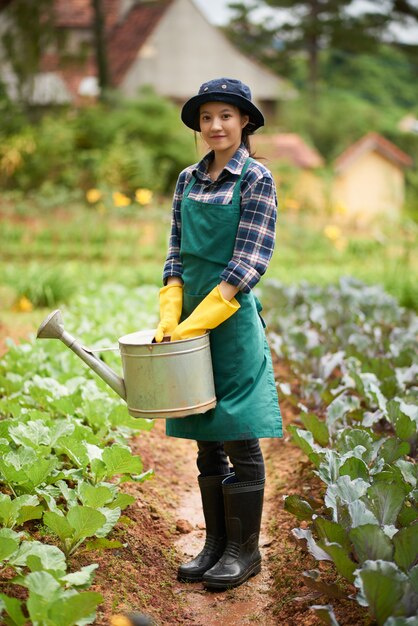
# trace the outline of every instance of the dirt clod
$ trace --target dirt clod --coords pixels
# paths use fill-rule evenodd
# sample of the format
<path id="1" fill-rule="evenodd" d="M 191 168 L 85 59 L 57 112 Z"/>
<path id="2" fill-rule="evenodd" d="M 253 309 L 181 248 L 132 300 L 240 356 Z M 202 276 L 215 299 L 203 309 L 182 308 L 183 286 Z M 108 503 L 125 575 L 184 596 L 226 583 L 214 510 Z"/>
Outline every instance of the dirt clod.
<path id="1" fill-rule="evenodd" d="M 193 530 L 193 526 L 188 521 L 183 519 L 180 519 L 176 521 L 176 529 L 179 533 L 183 534 L 187 534 L 191 532 Z"/>

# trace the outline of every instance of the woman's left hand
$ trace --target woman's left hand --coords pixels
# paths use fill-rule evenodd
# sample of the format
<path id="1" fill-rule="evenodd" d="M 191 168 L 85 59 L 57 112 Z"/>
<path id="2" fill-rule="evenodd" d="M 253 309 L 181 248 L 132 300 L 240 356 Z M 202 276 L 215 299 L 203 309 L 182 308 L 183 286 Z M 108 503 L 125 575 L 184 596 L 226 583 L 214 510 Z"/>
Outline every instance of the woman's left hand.
<path id="1" fill-rule="evenodd" d="M 234 314 L 241 306 L 235 298 L 230 301 L 226 300 L 221 292 L 220 286 L 218 284 L 202 301 L 194 310 L 191 315 L 175 328 L 171 335 L 171 341 L 175 341 L 195 337 L 202 335 L 208 330 L 215 328 Z"/>

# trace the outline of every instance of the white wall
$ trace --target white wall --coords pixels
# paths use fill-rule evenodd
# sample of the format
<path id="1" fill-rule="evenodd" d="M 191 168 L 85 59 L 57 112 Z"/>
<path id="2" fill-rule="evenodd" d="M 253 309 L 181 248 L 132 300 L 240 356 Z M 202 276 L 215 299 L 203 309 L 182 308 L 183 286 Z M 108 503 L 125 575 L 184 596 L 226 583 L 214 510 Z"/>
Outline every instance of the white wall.
<path id="1" fill-rule="evenodd" d="M 159 94 L 183 100 L 196 93 L 200 85 L 207 80 L 224 76 L 240 79 L 251 87 L 255 100 L 275 100 L 279 98 L 291 97 L 293 93 L 280 79 L 261 66 L 248 59 L 237 50 L 216 27 L 210 24 L 191 0 L 176 0 L 167 11 L 156 28 L 140 51 L 137 59 L 125 76 L 120 86 L 123 92 L 131 96 L 135 94 L 139 85 L 151 83 Z"/>

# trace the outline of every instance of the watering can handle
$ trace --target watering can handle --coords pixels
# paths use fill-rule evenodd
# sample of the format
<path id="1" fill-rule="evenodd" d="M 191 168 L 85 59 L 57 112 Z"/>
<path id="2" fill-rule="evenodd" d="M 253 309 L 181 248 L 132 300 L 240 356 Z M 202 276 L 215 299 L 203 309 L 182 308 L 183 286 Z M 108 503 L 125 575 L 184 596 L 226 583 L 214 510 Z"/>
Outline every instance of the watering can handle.
<path id="1" fill-rule="evenodd" d="M 82 348 L 86 351 L 93 354 L 97 352 L 114 351 L 120 350 L 118 346 L 103 348 L 99 348 L 93 349 L 82 345 Z"/>

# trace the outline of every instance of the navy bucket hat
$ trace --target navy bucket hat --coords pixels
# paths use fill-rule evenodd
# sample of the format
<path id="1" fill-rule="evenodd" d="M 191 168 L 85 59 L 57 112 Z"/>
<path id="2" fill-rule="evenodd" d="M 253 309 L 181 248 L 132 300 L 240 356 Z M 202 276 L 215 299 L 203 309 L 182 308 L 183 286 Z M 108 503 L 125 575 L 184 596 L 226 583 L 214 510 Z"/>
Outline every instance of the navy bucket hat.
<path id="1" fill-rule="evenodd" d="M 253 132 L 264 125 L 264 117 L 260 110 L 255 106 L 251 99 L 251 93 L 250 88 L 239 80 L 227 78 L 221 78 L 212 80 L 202 84 L 197 95 L 191 98 L 184 104 L 181 114 L 181 118 L 185 125 L 196 131 L 200 131 L 199 116 L 199 109 L 201 105 L 207 102 L 224 102 L 235 105 L 243 112 L 249 115 L 248 131 Z"/>

